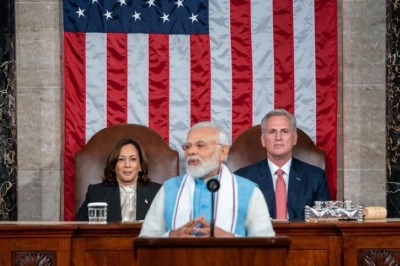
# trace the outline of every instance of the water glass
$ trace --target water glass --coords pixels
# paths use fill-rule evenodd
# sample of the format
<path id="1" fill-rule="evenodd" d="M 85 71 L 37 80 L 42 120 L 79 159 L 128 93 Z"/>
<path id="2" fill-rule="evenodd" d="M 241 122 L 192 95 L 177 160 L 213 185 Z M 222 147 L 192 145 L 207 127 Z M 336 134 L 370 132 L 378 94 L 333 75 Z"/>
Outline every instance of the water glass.
<path id="1" fill-rule="evenodd" d="M 106 224 L 107 222 L 107 210 L 108 204 L 104 202 L 93 202 L 88 204 L 89 223 L 92 224 Z"/>

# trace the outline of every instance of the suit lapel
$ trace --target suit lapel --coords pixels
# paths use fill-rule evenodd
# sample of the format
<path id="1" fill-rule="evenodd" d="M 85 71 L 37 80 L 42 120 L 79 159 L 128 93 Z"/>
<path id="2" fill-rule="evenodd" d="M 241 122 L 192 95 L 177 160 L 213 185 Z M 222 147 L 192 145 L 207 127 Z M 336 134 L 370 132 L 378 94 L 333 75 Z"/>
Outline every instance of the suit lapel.
<path id="1" fill-rule="evenodd" d="M 276 218 L 276 210 L 275 195 L 271 173 L 267 160 L 264 160 L 261 164 L 258 170 L 258 178 L 257 182 L 259 185 L 261 190 L 264 194 L 270 213 L 270 217 Z"/>
<path id="2" fill-rule="evenodd" d="M 294 158 L 293 157 L 290 170 L 289 177 L 288 198 L 288 207 L 289 219 L 293 219 L 295 216 L 295 210 L 301 209 L 303 207 L 296 206 L 299 193 L 301 189 L 303 183 L 304 175 L 302 170 L 298 168 L 298 164 L 296 159 Z"/>
<path id="3" fill-rule="evenodd" d="M 137 209 L 136 218 L 138 220 L 143 220 L 145 217 L 146 213 L 149 208 L 150 200 L 148 199 L 149 197 L 148 192 L 146 188 L 147 187 L 142 184 L 143 183 L 137 182 L 137 194 L 136 211 Z"/>
<path id="4" fill-rule="evenodd" d="M 111 220 L 112 221 L 120 221 L 122 220 L 121 211 L 121 205 L 120 198 L 119 185 L 115 185 L 115 186 L 110 187 L 110 189 L 106 190 L 105 194 L 109 194 L 104 197 L 109 199 L 108 213 Z"/>

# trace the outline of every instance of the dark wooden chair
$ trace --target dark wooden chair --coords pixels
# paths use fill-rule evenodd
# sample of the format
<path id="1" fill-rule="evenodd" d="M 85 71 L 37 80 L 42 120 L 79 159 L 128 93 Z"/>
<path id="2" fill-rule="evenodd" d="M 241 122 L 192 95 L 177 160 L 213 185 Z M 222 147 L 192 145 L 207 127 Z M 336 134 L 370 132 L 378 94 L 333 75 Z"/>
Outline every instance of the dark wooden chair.
<path id="1" fill-rule="evenodd" d="M 75 154 L 75 209 L 78 210 L 84 200 L 88 185 L 101 182 L 104 175 L 104 170 L 107 158 L 114 145 L 120 140 L 124 138 L 132 138 L 139 142 L 147 156 L 149 168 L 149 177 L 154 182 L 161 183 L 170 177 L 177 176 L 179 172 L 179 156 L 178 152 L 170 148 L 163 138 L 155 131 L 145 126 L 134 124 L 124 124 L 122 125 L 116 125 L 105 128 L 96 133 L 88 142 L 83 149 Z"/>
<path id="2" fill-rule="evenodd" d="M 256 125 L 242 133 L 233 143 L 229 152 L 227 164 L 231 171 L 235 171 L 240 168 L 260 161 L 266 158 L 266 151 L 264 147 L 262 147 L 260 138 L 261 134 L 261 125 Z M 325 169 L 326 156 L 325 152 L 317 148 L 312 140 L 305 132 L 300 129 L 297 129 L 298 137 L 297 143 L 293 151 L 293 157 L 308 163 L 319 167 Z"/>

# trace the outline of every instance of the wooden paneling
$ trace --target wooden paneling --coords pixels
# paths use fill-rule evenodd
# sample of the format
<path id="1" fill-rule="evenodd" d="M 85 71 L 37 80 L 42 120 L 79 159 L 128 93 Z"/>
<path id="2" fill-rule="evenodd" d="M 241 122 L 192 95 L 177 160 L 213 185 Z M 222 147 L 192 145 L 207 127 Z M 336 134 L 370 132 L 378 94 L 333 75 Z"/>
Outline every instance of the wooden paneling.
<path id="1" fill-rule="evenodd" d="M 334 223 L 316 223 L 294 222 L 277 222 L 273 224 L 277 235 L 285 235 L 289 236 L 292 242 L 289 250 L 288 265 L 293 266 L 308 266 L 315 265 L 334 266 L 341 265 L 341 239 L 340 232 Z"/>
<path id="2" fill-rule="evenodd" d="M 338 225 L 341 231 L 343 238 L 344 265 L 377 265 L 381 266 L 390 265 L 400 265 L 400 223 L 388 220 L 378 223 L 374 222 L 356 223 L 343 223 Z"/>
<path id="3" fill-rule="evenodd" d="M 73 265 L 101 266 L 102 265 L 137 265 L 133 255 L 133 239 L 140 233 L 141 225 L 140 223 L 133 224 L 125 223 L 120 224 L 94 225 L 82 224 L 78 225 L 72 243 Z"/>
<path id="4" fill-rule="evenodd" d="M 74 265 L 137 265 L 133 255 L 133 241 L 134 237 L 114 237 L 108 238 L 105 234 L 103 237 L 89 238 L 80 238 L 74 239 L 72 248 Z"/>
<path id="5" fill-rule="evenodd" d="M 141 238 L 135 239 L 135 255 L 138 261 L 138 266 L 156 266 L 160 265 L 169 266 L 174 266 L 179 264 L 181 266 L 207 266 L 211 265 L 216 266 L 268 265 L 273 266 L 282 266 L 287 265 L 287 250 L 290 244 L 289 238 L 285 237 L 277 237 L 275 238 L 191 238 L 182 239 L 166 238 L 162 239 L 158 238 L 153 239 Z"/>
<path id="6" fill-rule="evenodd" d="M 14 224 L 6 223 L 0 223 L 0 241 L 1 245 L 0 252 L 0 262 L 4 265 L 70 265 L 71 257 L 71 252 L 70 251 L 72 235 L 76 227 L 76 226 L 65 224 L 31 223 L 33 224 L 21 223 Z"/>
<path id="7" fill-rule="evenodd" d="M 121 224 L 91 225 L 87 223 L 53 222 L 0 222 L 0 265 L 26 265 L 31 261 L 33 266 L 42 263 L 50 265 L 138 265 L 133 253 L 134 247 L 133 241 L 139 234 L 141 227 L 140 223 Z M 316 223 L 294 222 L 274 222 L 273 226 L 278 236 L 289 236 L 291 243 L 287 257 L 287 264 L 293 266 L 325 265 L 332 266 L 343 265 L 347 266 L 362 265 L 400 265 L 400 220 L 390 219 L 381 221 Z M 239 248 L 229 256 L 227 260 L 242 261 L 249 253 L 256 259 L 263 254 L 253 250 L 245 251 Z M 158 256 L 150 258 L 162 262 L 170 251 L 160 251 Z M 213 254 L 217 257 L 226 255 L 209 248 L 206 251 Z M 183 248 L 181 256 L 186 257 L 185 252 Z M 208 256 L 202 258 L 207 261 Z"/>

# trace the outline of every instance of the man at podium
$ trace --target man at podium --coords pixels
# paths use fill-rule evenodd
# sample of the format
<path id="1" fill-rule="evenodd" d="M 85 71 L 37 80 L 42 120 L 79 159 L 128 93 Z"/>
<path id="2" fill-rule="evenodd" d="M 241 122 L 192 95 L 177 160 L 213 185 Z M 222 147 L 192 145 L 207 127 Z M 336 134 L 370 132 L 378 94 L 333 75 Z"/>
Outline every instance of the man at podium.
<path id="1" fill-rule="evenodd" d="M 153 201 L 144 221 L 140 235 L 142 237 L 192 237 L 196 236 L 207 237 L 211 235 L 216 237 L 253 236 L 271 237 L 275 236 L 266 202 L 258 186 L 249 180 L 233 174 L 223 163 L 226 159 L 229 151 L 229 144 L 227 135 L 209 122 L 202 122 L 193 126 L 189 131 L 186 141 L 183 145 L 187 174 L 171 178 L 165 182 Z"/>

